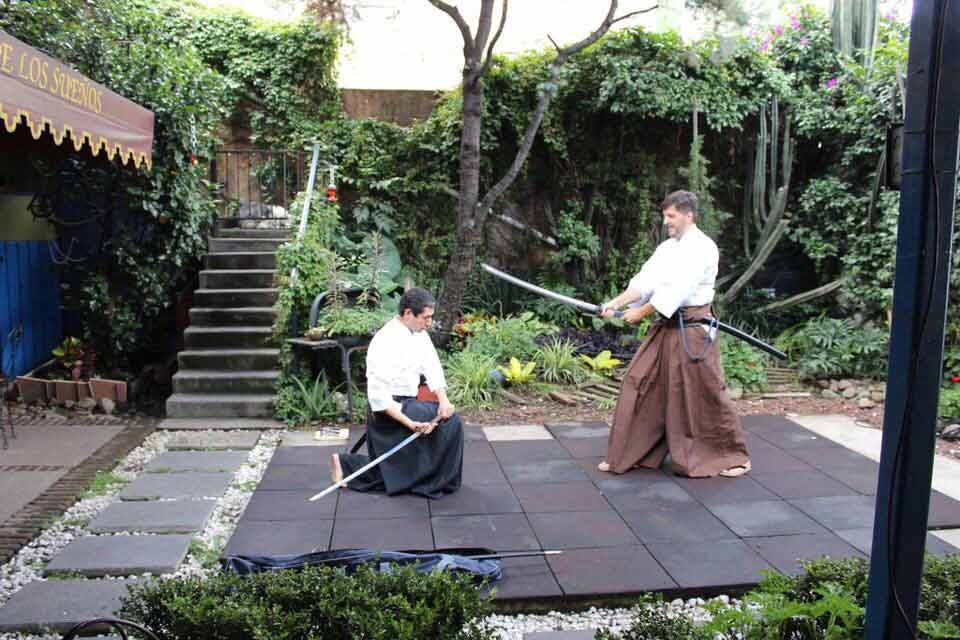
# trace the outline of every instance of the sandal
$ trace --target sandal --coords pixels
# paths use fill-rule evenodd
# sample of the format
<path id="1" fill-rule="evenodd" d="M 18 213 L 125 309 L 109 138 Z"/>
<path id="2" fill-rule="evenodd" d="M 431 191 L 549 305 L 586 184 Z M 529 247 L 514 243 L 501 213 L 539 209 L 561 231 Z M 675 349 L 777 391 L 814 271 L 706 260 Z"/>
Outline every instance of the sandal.
<path id="1" fill-rule="evenodd" d="M 723 477 L 733 478 L 745 475 L 750 471 L 752 467 L 749 460 L 744 464 L 731 467 L 720 472 L 719 475 Z"/>

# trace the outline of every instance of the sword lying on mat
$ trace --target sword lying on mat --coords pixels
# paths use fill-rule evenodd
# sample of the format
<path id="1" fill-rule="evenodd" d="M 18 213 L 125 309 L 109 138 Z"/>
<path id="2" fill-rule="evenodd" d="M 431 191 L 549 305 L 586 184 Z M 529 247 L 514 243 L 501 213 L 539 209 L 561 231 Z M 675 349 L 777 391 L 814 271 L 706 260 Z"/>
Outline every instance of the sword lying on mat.
<path id="1" fill-rule="evenodd" d="M 498 278 L 537 294 L 597 315 L 601 314 L 601 306 L 557 293 L 528 282 L 497 269 L 482 262 L 481 266 L 484 270 Z M 720 330 L 780 359 L 787 360 L 787 355 L 783 352 L 755 337 L 725 323 L 717 321 L 717 326 Z M 617 317 L 622 316 L 622 311 L 615 311 Z"/>
<path id="2" fill-rule="evenodd" d="M 422 435 L 422 432 L 416 431 L 389 450 L 348 476 L 341 479 L 322 491 L 309 498 L 309 501 L 315 501 L 324 497 L 339 488 L 346 486 L 348 482 L 363 474 L 368 470 L 378 465 L 408 445 Z M 443 421 L 438 416 L 433 422 L 437 425 Z"/>

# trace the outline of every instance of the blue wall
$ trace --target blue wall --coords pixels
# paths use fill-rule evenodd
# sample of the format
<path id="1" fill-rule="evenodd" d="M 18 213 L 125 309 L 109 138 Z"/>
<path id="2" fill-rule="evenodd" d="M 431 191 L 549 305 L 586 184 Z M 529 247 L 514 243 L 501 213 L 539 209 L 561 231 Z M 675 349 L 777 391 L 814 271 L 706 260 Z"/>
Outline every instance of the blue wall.
<path id="1" fill-rule="evenodd" d="M 59 278 L 46 241 L 12 242 L 0 242 L 0 347 L 3 353 L 0 368 L 9 377 L 23 374 L 51 358 L 51 350 L 61 342 L 62 329 L 60 303 Z M 21 327 L 23 333 L 19 337 L 10 333 Z"/>

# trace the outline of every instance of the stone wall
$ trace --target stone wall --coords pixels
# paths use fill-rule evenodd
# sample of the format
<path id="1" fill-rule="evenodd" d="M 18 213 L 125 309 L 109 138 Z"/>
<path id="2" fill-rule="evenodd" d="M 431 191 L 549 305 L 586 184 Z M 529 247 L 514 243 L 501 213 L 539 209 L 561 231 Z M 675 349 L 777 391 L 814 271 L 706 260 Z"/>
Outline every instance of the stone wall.
<path id="1" fill-rule="evenodd" d="M 415 90 L 346 89 L 341 92 L 344 111 L 349 117 L 357 119 L 370 118 L 391 122 L 403 126 L 409 126 L 415 121 L 422 121 L 428 118 L 441 94 L 437 91 Z"/>

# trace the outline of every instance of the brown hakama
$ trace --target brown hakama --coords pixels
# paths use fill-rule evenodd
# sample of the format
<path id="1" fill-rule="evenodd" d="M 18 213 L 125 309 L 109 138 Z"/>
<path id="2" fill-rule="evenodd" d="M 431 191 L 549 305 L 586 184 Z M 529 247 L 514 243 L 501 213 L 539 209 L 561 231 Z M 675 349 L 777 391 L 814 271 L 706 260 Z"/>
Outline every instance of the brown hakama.
<path id="1" fill-rule="evenodd" d="M 678 316 L 682 311 L 685 321 L 692 322 L 711 316 L 710 305 L 681 309 L 669 319 L 653 325 L 631 362 L 622 384 L 609 437 L 606 461 L 614 473 L 623 473 L 635 466 L 659 468 L 669 451 L 674 473 L 692 477 L 709 477 L 729 468 L 747 464 L 748 458 L 741 421 L 733 402 L 728 396 L 719 357 L 718 343 L 710 346 L 702 360 L 694 361 L 684 350 Z M 685 327 L 687 345 L 691 354 L 700 355 L 708 339 L 702 325 Z"/>

